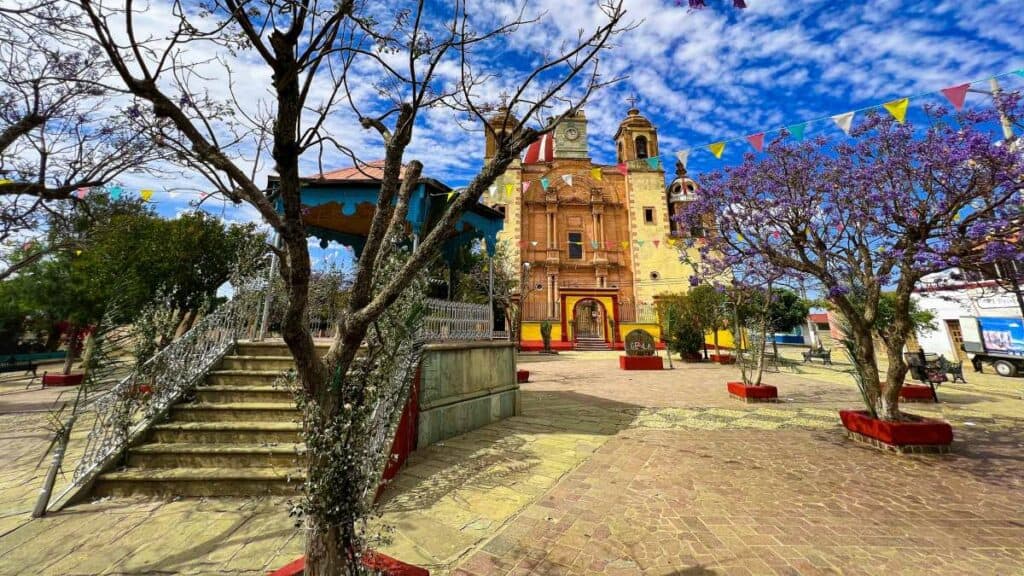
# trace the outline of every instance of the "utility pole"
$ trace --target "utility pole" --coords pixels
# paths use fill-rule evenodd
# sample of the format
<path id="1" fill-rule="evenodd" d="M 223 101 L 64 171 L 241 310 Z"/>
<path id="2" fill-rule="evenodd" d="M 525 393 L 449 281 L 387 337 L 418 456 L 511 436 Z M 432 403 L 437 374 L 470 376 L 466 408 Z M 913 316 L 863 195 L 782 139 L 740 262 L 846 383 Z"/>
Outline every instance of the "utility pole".
<path id="1" fill-rule="evenodd" d="M 968 92 L 978 93 L 991 96 L 994 104 L 999 114 L 1004 140 L 1008 144 L 1014 141 L 1015 137 L 1012 123 L 1001 107 L 998 102 L 998 98 L 1001 93 L 1001 89 L 997 77 L 992 77 L 989 82 L 990 86 L 990 90 L 985 90 L 970 88 Z"/>

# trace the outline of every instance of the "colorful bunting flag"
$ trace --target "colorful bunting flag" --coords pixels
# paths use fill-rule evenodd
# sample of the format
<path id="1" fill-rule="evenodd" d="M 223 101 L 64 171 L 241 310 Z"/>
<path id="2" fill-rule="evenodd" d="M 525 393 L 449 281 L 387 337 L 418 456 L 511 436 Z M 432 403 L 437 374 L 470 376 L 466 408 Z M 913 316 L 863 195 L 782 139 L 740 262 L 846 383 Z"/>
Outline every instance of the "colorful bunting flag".
<path id="1" fill-rule="evenodd" d="M 720 160 L 725 148 L 725 141 L 721 141 L 708 145 L 708 148 L 715 157 L 715 158 Z"/>
<path id="2" fill-rule="evenodd" d="M 832 119 L 839 128 L 848 136 L 852 127 L 852 122 L 854 118 L 855 112 L 849 112 L 832 116 Z"/>
<path id="3" fill-rule="evenodd" d="M 514 185 L 510 183 L 509 183 L 505 185 L 505 192 L 507 197 L 511 197 L 512 194 L 514 189 Z"/>
<path id="4" fill-rule="evenodd" d="M 123 188 L 117 185 L 113 185 L 109 190 L 109 196 L 111 200 L 115 201 L 119 200 L 123 192 Z"/>
<path id="5" fill-rule="evenodd" d="M 590 171 L 590 176 L 592 180 L 598 181 L 602 181 L 602 172 L 601 168 L 592 168 Z"/>
<path id="6" fill-rule="evenodd" d="M 148 202 L 152 197 L 155 192 L 151 189 L 142 189 L 140 192 L 140 196 L 143 202 Z"/>
<path id="7" fill-rule="evenodd" d="M 1014 72 L 1017 76 L 1024 77 L 1024 69 L 1020 69 Z"/>
<path id="8" fill-rule="evenodd" d="M 763 147 L 765 134 L 762 132 L 757 134 L 749 135 L 747 138 L 748 141 L 753 148 L 758 152 L 763 152 Z"/>
<path id="9" fill-rule="evenodd" d="M 75 195 L 78 199 L 83 200 L 85 199 L 89 192 L 89 188 L 85 187 L 81 187 L 76 190 Z"/>
<path id="10" fill-rule="evenodd" d="M 564 183 L 568 186 L 572 186 L 573 184 L 573 176 L 570 174 L 566 174 L 561 177 Z"/>
<path id="11" fill-rule="evenodd" d="M 947 98 L 957 111 L 961 110 L 964 104 L 967 93 L 970 87 L 969 83 L 959 85 L 947 88 L 941 90 L 941 93 Z"/>
<path id="12" fill-rule="evenodd" d="M 447 201 L 451 201 L 456 192 L 455 190 L 451 190 L 447 195 Z"/>
<path id="13" fill-rule="evenodd" d="M 547 191 L 547 190 L 549 186 L 549 180 L 546 178 L 541 178 L 540 180 L 543 190 Z"/>
<path id="14" fill-rule="evenodd" d="M 617 171 L 621 173 L 623 176 L 627 175 L 628 171 L 628 167 L 626 163 L 619 163 L 616 167 Z"/>
<path id="15" fill-rule="evenodd" d="M 496 190 L 497 186 L 492 184 L 489 188 L 488 191 L 488 195 L 493 198 L 496 192 Z"/>
<path id="16" fill-rule="evenodd" d="M 606 248 L 609 249 L 613 249 L 614 247 L 614 242 L 612 241 L 606 241 Z"/>
<path id="17" fill-rule="evenodd" d="M 597 250 L 599 246 L 599 242 L 591 240 L 591 245 L 592 249 Z"/>
<path id="18" fill-rule="evenodd" d="M 651 241 L 654 244 L 655 248 L 658 248 L 661 240 L 655 239 Z"/>
<path id="19" fill-rule="evenodd" d="M 690 150 L 684 150 L 676 153 L 676 157 L 678 161 L 685 170 L 686 166 L 687 168 L 688 158 L 690 154 Z"/>
<path id="20" fill-rule="evenodd" d="M 530 243 L 532 247 L 536 247 L 538 245 L 538 241 L 534 240 L 532 241 L 530 241 Z"/>
<path id="21" fill-rule="evenodd" d="M 644 240 L 640 239 L 639 238 L 636 242 L 637 246 L 641 249 L 644 243 Z"/>
<path id="22" fill-rule="evenodd" d="M 648 157 L 646 160 L 648 165 L 650 169 L 657 169 L 659 165 L 659 158 L 657 157 Z"/>
<path id="23" fill-rule="evenodd" d="M 629 245 L 629 242 L 624 240 L 620 244 L 623 250 L 628 249 Z"/>
<path id="24" fill-rule="evenodd" d="M 524 193 L 527 191 L 530 186 L 530 182 L 529 181 L 526 181 L 522 182 L 522 189 Z"/>
<path id="25" fill-rule="evenodd" d="M 883 106 L 900 124 L 904 123 L 909 103 L 909 98 L 903 98 L 891 101 L 883 104 Z"/>
<path id="26" fill-rule="evenodd" d="M 0 185 L 12 184 L 13 182 L 14 181 L 9 179 L 3 178 L 5 179 L 0 179 Z"/>
<path id="27" fill-rule="evenodd" d="M 78 249 L 74 251 L 76 256 L 81 256 L 82 252 L 82 250 L 81 249 Z"/>
<path id="28" fill-rule="evenodd" d="M 807 126 L 807 122 L 803 122 L 788 126 L 787 129 L 792 137 L 798 142 L 803 140 Z"/>

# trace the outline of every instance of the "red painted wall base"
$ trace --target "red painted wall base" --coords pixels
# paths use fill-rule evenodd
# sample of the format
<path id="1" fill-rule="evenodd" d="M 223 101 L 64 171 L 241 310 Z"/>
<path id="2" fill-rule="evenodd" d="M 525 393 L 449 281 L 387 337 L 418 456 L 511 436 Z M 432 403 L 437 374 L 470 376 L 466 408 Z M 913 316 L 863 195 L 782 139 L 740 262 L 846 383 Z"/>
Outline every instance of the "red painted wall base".
<path id="1" fill-rule="evenodd" d="M 953 433 L 950 424 L 944 421 L 919 417 L 912 421 L 893 422 L 872 418 L 866 411 L 842 410 L 839 413 L 844 427 L 850 431 L 879 441 L 894 446 L 949 445 L 953 439 Z"/>
<path id="2" fill-rule="evenodd" d="M 659 356 L 619 356 L 620 369 L 625 370 L 664 370 L 663 359 Z"/>
<path id="3" fill-rule="evenodd" d="M 369 568 L 387 576 L 429 576 L 429 571 L 425 569 L 405 563 L 380 553 L 369 550 L 362 559 L 363 565 Z M 287 565 L 273 572 L 268 576 L 300 576 L 304 573 L 305 557 L 300 557 Z"/>
<path id="4" fill-rule="evenodd" d="M 741 399 L 748 401 L 758 401 L 767 402 L 777 400 L 778 396 L 777 387 L 769 385 L 748 386 L 741 382 L 734 381 L 727 383 L 727 389 L 730 394 Z"/>

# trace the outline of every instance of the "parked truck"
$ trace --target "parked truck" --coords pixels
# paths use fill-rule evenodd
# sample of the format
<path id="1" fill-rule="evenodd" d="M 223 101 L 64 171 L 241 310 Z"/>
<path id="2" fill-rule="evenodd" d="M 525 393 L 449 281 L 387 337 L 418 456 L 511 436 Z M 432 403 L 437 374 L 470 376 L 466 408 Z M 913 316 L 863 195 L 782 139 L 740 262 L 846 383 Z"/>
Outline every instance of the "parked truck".
<path id="1" fill-rule="evenodd" d="M 964 351 L 971 355 L 975 369 L 979 369 L 985 363 L 991 364 L 1000 376 L 1011 377 L 1024 372 L 1024 321 L 1020 318 L 986 317 L 960 317 L 960 324 L 962 331 Z"/>

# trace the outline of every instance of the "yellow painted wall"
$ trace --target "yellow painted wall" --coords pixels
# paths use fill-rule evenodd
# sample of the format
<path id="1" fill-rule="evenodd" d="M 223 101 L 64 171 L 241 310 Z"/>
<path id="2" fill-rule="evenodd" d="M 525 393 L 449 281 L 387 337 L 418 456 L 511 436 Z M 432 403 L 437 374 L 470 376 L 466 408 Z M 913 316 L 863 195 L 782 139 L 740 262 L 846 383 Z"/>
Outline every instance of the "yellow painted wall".
<path id="1" fill-rule="evenodd" d="M 521 168 L 519 160 L 515 160 L 505 173 L 498 177 L 494 183 L 495 191 L 494 196 L 484 195 L 485 204 L 491 207 L 505 206 L 506 210 L 503 227 L 497 236 L 498 241 L 505 244 L 509 260 L 510 269 L 519 271 L 520 263 L 520 247 L 522 220 L 522 191 Z M 513 185 L 511 195 L 506 193 L 506 188 L 508 184 Z"/>
<path id="2" fill-rule="evenodd" d="M 527 321 L 522 322 L 522 330 L 521 341 L 542 341 L 540 328 L 542 322 Z M 561 340 L 561 327 L 560 323 L 556 321 L 551 321 L 552 329 L 551 338 L 553 342 Z"/>
<path id="3" fill-rule="evenodd" d="M 719 341 L 719 346 L 729 348 L 734 348 L 734 340 L 731 331 L 725 330 L 718 330 Z M 709 346 L 709 350 L 714 344 L 714 338 L 712 333 L 708 332 L 705 336 L 705 343 Z M 746 337 L 744 337 L 744 344 L 746 347 Z"/>
<path id="4" fill-rule="evenodd" d="M 628 175 L 631 249 L 634 269 L 635 298 L 637 302 L 651 304 L 657 294 L 686 292 L 689 287 L 689 279 L 693 274 L 692 268 L 680 261 L 678 249 L 667 244 L 670 237 L 670 224 L 663 170 L 630 170 Z M 644 222 L 644 207 L 654 207 L 654 224 Z M 657 272 L 659 280 L 651 280 L 651 272 Z M 694 247 L 692 256 L 696 257 L 697 253 Z M 659 242 L 655 247 L 654 240 Z"/>
<path id="5" fill-rule="evenodd" d="M 642 329 L 651 335 L 656 341 L 660 341 L 661 333 L 661 327 L 656 324 L 634 323 L 622 323 L 619 328 L 619 341 L 624 341 L 626 335 L 630 332 L 636 329 Z"/>

